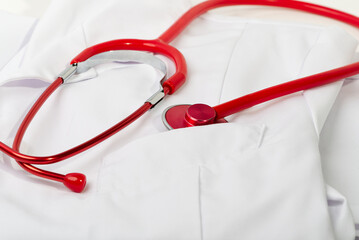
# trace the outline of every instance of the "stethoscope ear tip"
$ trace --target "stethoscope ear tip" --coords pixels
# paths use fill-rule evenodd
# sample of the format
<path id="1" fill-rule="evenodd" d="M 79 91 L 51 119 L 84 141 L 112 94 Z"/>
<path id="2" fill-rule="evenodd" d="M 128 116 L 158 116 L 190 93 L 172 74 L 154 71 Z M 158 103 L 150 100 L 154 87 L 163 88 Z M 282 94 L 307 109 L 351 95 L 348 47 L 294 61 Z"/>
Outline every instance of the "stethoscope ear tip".
<path id="1" fill-rule="evenodd" d="M 63 179 L 63 184 L 72 191 L 77 193 L 81 193 L 85 187 L 86 185 L 86 177 L 84 174 L 78 173 L 68 173 L 70 174 L 66 174 L 64 180 Z"/>

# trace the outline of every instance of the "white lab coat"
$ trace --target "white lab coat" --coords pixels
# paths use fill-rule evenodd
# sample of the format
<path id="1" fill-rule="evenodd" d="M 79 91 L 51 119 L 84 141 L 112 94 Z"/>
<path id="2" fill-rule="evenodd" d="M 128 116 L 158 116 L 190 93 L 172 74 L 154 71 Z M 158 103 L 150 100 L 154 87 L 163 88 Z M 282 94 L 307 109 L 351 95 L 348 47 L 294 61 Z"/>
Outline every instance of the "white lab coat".
<path id="1" fill-rule="evenodd" d="M 276 239 L 355 239 L 355 219 L 359 213 L 335 187 L 341 185 L 332 178 L 328 181 L 324 176 L 333 174 L 333 169 L 323 161 L 341 161 L 338 156 L 350 157 L 325 147 L 337 143 L 332 138 L 331 128 L 325 123 L 344 81 L 277 99 L 229 117 L 229 123 L 167 132 L 161 122 L 162 110 L 173 104 L 202 102 L 213 106 L 245 94 L 283 82 L 347 64 L 353 61 L 357 41 L 340 28 L 274 21 L 263 21 L 222 14 L 206 14 L 192 23 L 172 44 L 184 54 L 188 64 L 188 80 L 182 88 L 129 127 L 91 150 L 63 162 L 44 167 L 49 170 L 63 173 L 82 172 L 88 176 L 88 185 L 82 194 L 71 193 L 60 184 L 43 180 L 26 173 L 6 156 L 0 154 L 0 211 L 0 239 Z M 0 73 L 0 139 L 10 145 L 23 116 L 38 96 L 76 54 L 85 48 L 104 41 L 121 38 L 156 38 L 192 4 L 188 1 L 66 1 L 53 1 L 46 13 L 38 22 L 31 19 L 13 21 L 19 32 L 3 43 L 10 46 L 1 60 L 4 64 Z M 151 67 L 143 65 L 133 66 L 110 64 L 96 67 L 78 78 L 91 80 L 63 86 L 48 100 L 35 118 L 24 138 L 22 152 L 37 155 L 46 155 L 63 151 L 90 138 L 111 126 L 140 106 L 158 87 L 158 77 Z M 348 135 L 339 136 L 340 141 L 352 135 L 346 127 Z M 344 89 L 352 91 L 350 84 L 346 83 Z M 345 102 L 346 96 L 342 91 L 340 99 Z M 338 116 L 331 116 L 332 126 Z M 2 14 L 5 19 L 18 18 Z M 341 104 L 337 102 L 335 106 L 340 112 Z"/>

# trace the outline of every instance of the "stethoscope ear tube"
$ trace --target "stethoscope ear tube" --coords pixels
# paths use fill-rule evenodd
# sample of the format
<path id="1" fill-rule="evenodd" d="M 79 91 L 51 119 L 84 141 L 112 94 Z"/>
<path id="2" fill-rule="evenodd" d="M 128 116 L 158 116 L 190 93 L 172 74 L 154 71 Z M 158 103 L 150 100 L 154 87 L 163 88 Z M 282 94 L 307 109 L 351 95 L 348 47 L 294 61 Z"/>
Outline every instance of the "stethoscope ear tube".
<path id="1" fill-rule="evenodd" d="M 166 43 L 159 39 L 151 40 L 129 39 L 120 39 L 106 42 L 95 45 L 84 50 L 72 60 L 70 64 L 74 64 L 85 61 L 93 56 L 109 51 L 122 50 L 126 50 L 145 51 L 153 53 L 161 54 L 171 59 L 174 63 L 176 67 L 175 73 L 165 81 L 163 82 L 162 86 L 168 92 L 165 94 L 172 94 L 178 90 L 184 83 L 186 79 L 187 73 L 187 67 L 186 62 L 181 52 L 180 52 L 175 48 Z"/>
<path id="2" fill-rule="evenodd" d="M 74 156 L 98 144 L 122 129 L 137 119 L 163 99 L 168 94 L 169 89 L 160 85 L 160 89 L 146 101 L 140 108 L 123 120 L 108 130 L 88 141 L 64 152 L 56 155 L 44 157 L 30 156 L 19 153 L 20 145 L 27 128 L 35 115 L 44 103 L 50 96 L 61 84 L 69 82 L 76 73 L 85 71 L 97 64 L 103 63 L 115 60 L 118 61 L 134 61 L 148 64 L 161 72 L 161 83 L 166 80 L 167 70 L 166 65 L 158 58 L 151 53 L 129 50 L 116 50 L 95 55 L 82 62 L 73 63 L 67 68 L 60 75 L 45 91 L 39 98 L 25 117 L 16 135 L 13 145 L 13 149 L 0 142 L 0 149 L 18 162 L 20 166 L 29 172 L 37 176 L 63 183 L 66 187 L 75 192 L 82 192 L 86 185 L 86 175 L 79 173 L 71 173 L 64 175 L 44 170 L 31 165 L 32 164 L 49 164 L 61 161 Z"/>

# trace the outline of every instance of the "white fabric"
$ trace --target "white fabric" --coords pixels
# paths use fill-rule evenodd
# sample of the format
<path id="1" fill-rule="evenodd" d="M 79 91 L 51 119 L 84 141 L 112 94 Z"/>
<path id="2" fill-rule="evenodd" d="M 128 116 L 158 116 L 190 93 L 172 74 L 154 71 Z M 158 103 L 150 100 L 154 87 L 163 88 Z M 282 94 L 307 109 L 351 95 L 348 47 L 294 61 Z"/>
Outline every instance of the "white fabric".
<path id="1" fill-rule="evenodd" d="M 254 20 L 209 13 L 194 21 L 172 44 L 180 49 L 188 63 L 188 80 L 181 89 L 128 128 L 92 149 L 71 159 L 44 168 L 62 173 L 82 172 L 87 175 L 89 184 L 83 194 L 74 194 L 59 184 L 28 175 L 6 156 L 0 157 L 0 194 L 1 224 L 0 239 L 9 239 L 232 239 L 355 239 L 355 229 L 351 211 L 355 211 L 338 191 L 327 185 L 322 173 L 322 154 L 318 147 L 320 134 L 333 103 L 342 86 L 342 82 L 292 95 L 263 104 L 227 118 L 232 123 L 167 132 L 161 122 L 162 111 L 171 104 L 203 102 L 212 106 L 259 89 L 350 63 L 358 43 L 340 28 L 316 26 L 294 23 Z M 0 73 L 0 139 L 10 145 L 20 121 L 35 99 L 76 54 L 87 47 L 100 42 L 120 38 L 156 38 L 192 4 L 186 1 L 79 1 L 59 0 L 53 2 L 34 30 L 27 44 L 7 65 Z M 95 79 L 61 87 L 45 104 L 34 120 L 25 136 L 22 151 L 29 154 L 46 155 L 60 152 L 84 141 L 110 127 L 135 109 L 157 89 L 158 79 L 152 68 L 144 65 L 113 67 L 107 66 L 100 66 L 89 74 Z"/>
<path id="2" fill-rule="evenodd" d="M 345 83 L 331 112 L 321 135 L 320 148 L 323 160 L 323 169 L 327 182 L 334 187 L 342 192 L 347 198 L 353 212 L 355 219 L 359 219 L 359 196 L 356 190 L 358 181 L 358 171 L 359 166 L 358 159 L 358 151 L 357 144 L 359 139 L 356 133 L 358 129 L 358 117 L 357 108 L 358 104 L 357 93 L 359 89 L 359 84 L 358 80 L 348 80 Z"/>
<path id="3" fill-rule="evenodd" d="M 1 44 L 0 49 L 1 53 L 0 58 L 0 69 L 2 69 L 9 61 L 27 42 L 28 38 L 30 38 L 33 28 L 36 22 L 34 18 L 16 16 L 0 10 L 0 24 Z"/>

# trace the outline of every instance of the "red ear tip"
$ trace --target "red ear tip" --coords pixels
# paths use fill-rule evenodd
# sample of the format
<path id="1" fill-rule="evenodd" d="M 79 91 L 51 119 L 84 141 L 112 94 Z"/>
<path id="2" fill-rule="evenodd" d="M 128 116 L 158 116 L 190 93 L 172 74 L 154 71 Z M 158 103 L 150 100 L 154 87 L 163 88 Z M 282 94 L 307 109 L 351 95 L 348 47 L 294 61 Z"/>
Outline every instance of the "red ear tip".
<path id="1" fill-rule="evenodd" d="M 86 177 L 84 174 L 78 173 L 70 173 L 65 176 L 63 183 L 66 187 L 73 191 L 77 193 L 81 193 L 85 187 L 86 185 Z"/>

